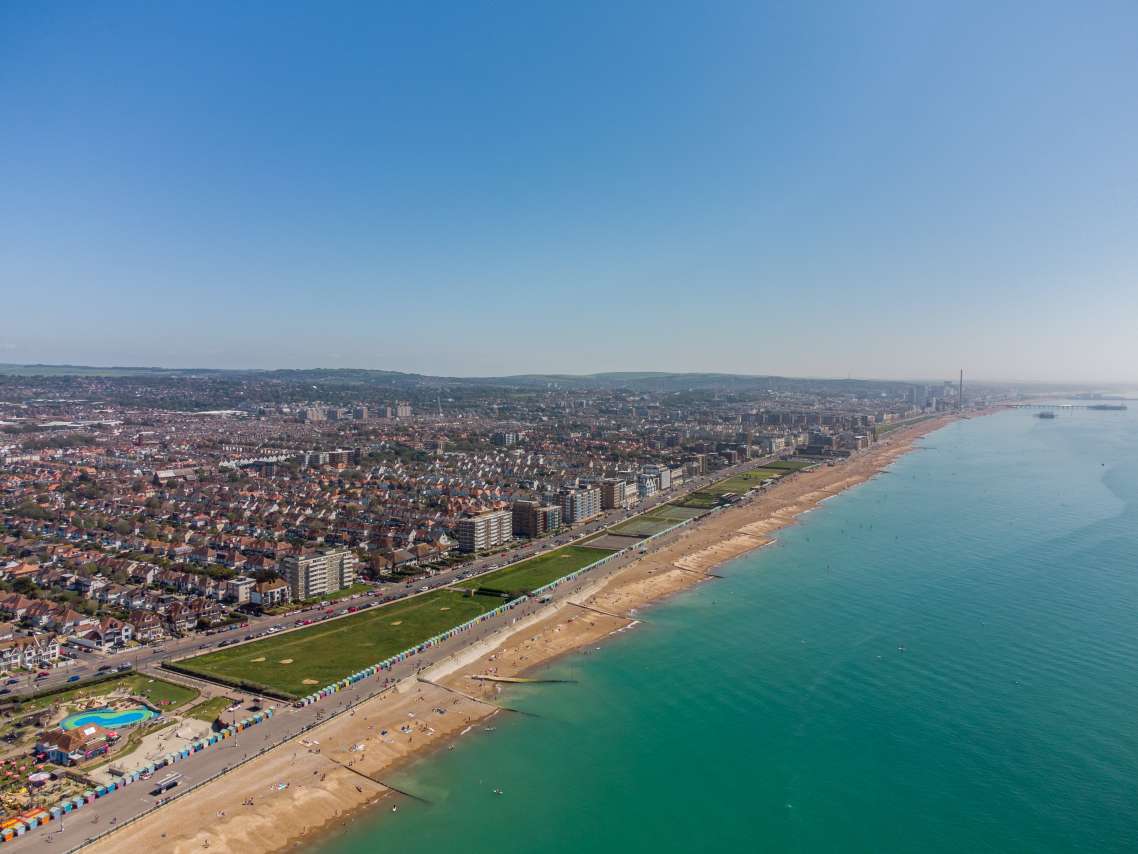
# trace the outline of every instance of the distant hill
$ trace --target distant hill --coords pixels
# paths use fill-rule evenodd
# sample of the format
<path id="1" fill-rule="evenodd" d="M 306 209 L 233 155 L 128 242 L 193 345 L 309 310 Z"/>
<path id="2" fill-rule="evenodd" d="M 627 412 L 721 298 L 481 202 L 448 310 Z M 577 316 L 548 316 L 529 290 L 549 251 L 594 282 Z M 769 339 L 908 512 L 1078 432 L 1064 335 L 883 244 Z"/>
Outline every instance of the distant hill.
<path id="1" fill-rule="evenodd" d="M 284 384 L 304 384 L 341 387 L 360 386 L 410 391 L 431 389 L 492 387 L 522 389 L 627 389 L 633 391 L 663 393 L 693 391 L 816 391 L 863 394 L 893 389 L 905 383 L 894 381 L 785 377 L 721 373 L 611 372 L 583 375 L 551 374 L 529 374 L 494 377 L 443 377 L 383 370 L 314 368 L 269 370 L 170 368 L 157 367 L 0 364 L 0 375 L 59 377 L 112 377 L 146 379 L 175 378 L 204 378 L 236 381 L 253 379 Z"/>

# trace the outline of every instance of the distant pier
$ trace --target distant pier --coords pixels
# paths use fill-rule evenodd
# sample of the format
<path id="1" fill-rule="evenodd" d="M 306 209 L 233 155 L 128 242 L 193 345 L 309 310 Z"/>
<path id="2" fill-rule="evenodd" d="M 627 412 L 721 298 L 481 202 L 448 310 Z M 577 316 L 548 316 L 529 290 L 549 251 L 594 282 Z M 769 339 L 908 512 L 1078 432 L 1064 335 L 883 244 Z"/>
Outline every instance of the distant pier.
<path id="1" fill-rule="evenodd" d="M 1125 404 L 1105 403 L 1063 404 L 1033 403 L 1018 403 L 1009 405 L 1013 408 L 1024 409 L 1070 410 L 1080 409 L 1102 411 L 1120 411 L 1128 408 Z"/>

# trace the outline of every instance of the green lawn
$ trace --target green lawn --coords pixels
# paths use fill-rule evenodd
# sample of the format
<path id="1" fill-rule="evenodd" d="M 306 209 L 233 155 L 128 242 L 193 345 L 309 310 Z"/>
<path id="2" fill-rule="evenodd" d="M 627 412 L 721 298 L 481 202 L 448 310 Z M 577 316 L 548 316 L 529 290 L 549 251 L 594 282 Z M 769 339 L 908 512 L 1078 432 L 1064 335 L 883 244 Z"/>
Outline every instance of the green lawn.
<path id="1" fill-rule="evenodd" d="M 708 487 L 707 491 L 716 494 L 722 494 L 730 492 L 737 493 L 742 493 L 758 486 L 764 481 L 772 478 L 776 479 L 787 474 L 787 470 L 772 468 L 760 468 L 735 475 Z"/>
<path id="2" fill-rule="evenodd" d="M 678 507 L 701 510 L 707 510 L 715 507 L 719 503 L 716 496 L 704 491 L 698 491 L 690 494 L 674 502 Z"/>
<path id="3" fill-rule="evenodd" d="M 519 593 L 533 590 L 575 571 L 613 553 L 611 549 L 569 545 L 478 577 L 466 579 L 457 585 L 466 589 L 484 588 Z"/>
<path id="4" fill-rule="evenodd" d="M 608 529 L 613 533 L 629 536 L 650 536 L 673 526 L 688 519 L 701 515 L 703 511 L 699 508 L 682 507 L 675 504 L 664 504 L 618 524 Z"/>
<path id="5" fill-rule="evenodd" d="M 125 687 L 134 695 L 144 697 L 158 708 L 165 710 L 173 709 L 195 699 L 199 694 L 198 690 L 137 673 L 114 678 L 92 685 L 68 689 L 34 698 L 20 705 L 20 712 L 34 711 L 56 703 L 61 703 L 81 697 L 99 697 L 108 695 L 118 689 Z"/>
<path id="6" fill-rule="evenodd" d="M 637 516 L 620 523 L 610 528 L 610 532 L 616 534 L 635 537 L 646 537 L 657 533 L 670 527 L 677 523 L 667 520 L 645 516 Z"/>
<path id="7" fill-rule="evenodd" d="M 729 493 L 741 494 L 760 485 L 764 480 L 783 477 L 789 473 L 789 468 L 772 466 L 760 468 L 737 474 L 717 482 L 674 503 L 682 507 L 706 509 L 714 507 L 719 503 L 720 496 Z"/>
<path id="8" fill-rule="evenodd" d="M 815 463 L 799 460 L 780 460 L 768 464 L 766 468 L 779 469 L 785 469 L 789 471 L 798 471 L 816 465 Z"/>
<path id="9" fill-rule="evenodd" d="M 294 697 L 303 696 L 392 656 L 503 604 L 501 597 L 469 596 L 453 590 L 440 590 L 345 617 L 255 641 L 230 647 L 177 662 L 177 668 L 217 681 L 240 686 L 243 682 L 254 691 L 259 688 Z"/>
<path id="10" fill-rule="evenodd" d="M 187 717 L 211 723 L 218 717 L 218 715 L 232 704 L 232 699 L 222 696 L 209 699 L 188 709 L 184 714 Z"/>

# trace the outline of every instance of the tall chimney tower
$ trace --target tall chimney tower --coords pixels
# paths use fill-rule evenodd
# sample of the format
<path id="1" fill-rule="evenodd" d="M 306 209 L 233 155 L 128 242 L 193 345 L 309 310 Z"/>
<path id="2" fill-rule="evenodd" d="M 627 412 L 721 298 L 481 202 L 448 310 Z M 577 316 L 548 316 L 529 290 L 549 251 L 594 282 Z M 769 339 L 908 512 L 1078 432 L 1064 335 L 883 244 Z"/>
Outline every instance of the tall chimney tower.
<path id="1" fill-rule="evenodd" d="M 963 406 L 963 371 L 961 368 L 959 376 L 958 398 L 957 407 L 958 410 L 962 410 Z"/>

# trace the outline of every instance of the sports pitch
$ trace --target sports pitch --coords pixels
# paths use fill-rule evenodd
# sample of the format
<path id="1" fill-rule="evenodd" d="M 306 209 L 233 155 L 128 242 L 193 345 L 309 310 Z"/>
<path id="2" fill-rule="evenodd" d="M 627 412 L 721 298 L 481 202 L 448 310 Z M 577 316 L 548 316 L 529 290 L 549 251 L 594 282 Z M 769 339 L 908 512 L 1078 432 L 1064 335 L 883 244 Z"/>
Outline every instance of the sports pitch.
<path id="1" fill-rule="evenodd" d="M 293 697 L 303 696 L 415 646 L 432 637 L 502 605 L 504 600 L 493 596 L 469 596 L 453 590 L 439 590 L 341 618 L 255 641 L 230 647 L 177 662 L 176 668 L 211 679 L 238 686 L 242 684 Z"/>

